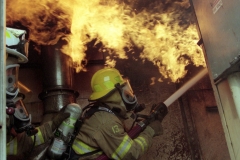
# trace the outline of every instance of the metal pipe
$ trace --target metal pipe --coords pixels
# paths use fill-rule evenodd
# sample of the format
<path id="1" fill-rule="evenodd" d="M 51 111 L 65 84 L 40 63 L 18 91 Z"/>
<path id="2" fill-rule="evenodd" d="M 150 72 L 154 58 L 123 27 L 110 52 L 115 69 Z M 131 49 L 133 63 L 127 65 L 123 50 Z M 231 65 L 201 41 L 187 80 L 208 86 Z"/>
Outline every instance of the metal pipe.
<path id="1" fill-rule="evenodd" d="M 53 113 L 55 113 L 59 111 L 65 106 L 70 103 L 75 103 L 78 96 L 79 95 L 78 92 L 77 92 L 73 90 L 61 89 L 57 89 L 59 90 L 51 90 L 40 93 L 39 96 L 42 99 L 44 108 L 44 114 Z"/>
<path id="2" fill-rule="evenodd" d="M 5 40 L 6 22 L 6 16 L 5 12 L 6 8 L 6 1 L 4 0 L 0 0 L 0 58 L 0 72 L 1 76 L 0 81 L 0 97 L 1 101 L 0 110 L 0 154 L 1 152 L 0 158 L 1 160 L 5 160 L 7 156 L 6 155 L 7 151 L 6 150 L 6 127 L 6 92 L 5 94 L 6 89 L 6 85 L 5 81 L 6 77 L 6 51 L 5 46 L 6 48 Z"/>
<path id="3" fill-rule="evenodd" d="M 72 66 L 72 58 L 61 51 L 61 48 L 68 43 L 65 39 L 60 39 L 57 44 L 53 45 L 50 45 L 42 46 L 41 51 L 41 65 L 43 73 L 43 89 L 42 93 L 39 94 L 39 99 L 43 100 L 44 110 L 44 114 L 52 113 L 57 112 L 62 108 L 67 105 L 67 104 L 76 102 L 76 98 L 79 96 L 78 92 L 74 91 L 72 88 L 73 80 L 72 75 L 73 77 L 73 72 L 74 70 Z"/>
<path id="4" fill-rule="evenodd" d="M 53 45 L 42 46 L 41 50 L 42 70 L 44 71 L 43 76 L 43 91 L 47 90 L 64 89 L 68 89 L 72 88 L 72 78 L 73 72 L 72 63 L 72 58 L 69 56 L 61 52 L 61 48 L 65 45 L 66 45 L 67 41 L 60 39 L 57 44 Z"/>
<path id="5" fill-rule="evenodd" d="M 196 76 L 191 79 L 186 83 L 179 89 L 167 99 L 163 102 L 168 108 L 175 100 L 176 100 L 181 96 L 190 88 L 194 85 L 208 73 L 208 72 L 207 68 L 204 68 L 203 70 L 199 72 Z"/>
<path id="6" fill-rule="evenodd" d="M 234 101 L 235 106 L 237 114 L 238 114 L 238 118 L 240 118 L 240 102 L 239 98 L 240 94 L 240 72 L 235 72 L 237 73 L 234 73 L 228 76 L 227 81 L 228 79 L 229 86 L 231 90 L 233 99 Z"/>
<path id="7" fill-rule="evenodd" d="M 72 59 L 71 57 L 61 52 L 61 48 L 67 43 L 64 39 L 60 39 L 57 44 L 53 45 L 42 46 L 41 51 L 41 61 L 42 73 L 43 81 L 42 79 L 43 87 L 43 91 L 39 94 L 39 98 L 43 101 L 44 113 L 42 123 L 46 122 L 52 119 L 56 115 L 54 114 L 58 112 L 64 107 L 71 103 L 75 103 L 77 98 L 79 94 L 78 92 L 72 89 L 73 80 L 72 75 L 73 77 Z M 50 144 L 46 143 L 36 150 L 35 148 L 34 158 L 31 159 L 39 160 L 46 159 L 46 153 L 47 149 Z"/>

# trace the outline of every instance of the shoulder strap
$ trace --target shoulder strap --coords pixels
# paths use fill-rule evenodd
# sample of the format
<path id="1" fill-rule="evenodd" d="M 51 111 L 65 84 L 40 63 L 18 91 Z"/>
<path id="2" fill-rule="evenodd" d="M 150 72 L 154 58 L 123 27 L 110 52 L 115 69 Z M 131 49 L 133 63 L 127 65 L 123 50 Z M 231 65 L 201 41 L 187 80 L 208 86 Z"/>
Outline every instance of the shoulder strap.
<path id="1" fill-rule="evenodd" d="M 90 108 L 90 109 L 85 112 L 84 117 L 84 118 L 88 118 L 92 116 L 95 112 L 102 111 L 108 112 L 115 115 L 115 113 L 111 110 L 108 108 L 100 106 L 94 106 Z"/>

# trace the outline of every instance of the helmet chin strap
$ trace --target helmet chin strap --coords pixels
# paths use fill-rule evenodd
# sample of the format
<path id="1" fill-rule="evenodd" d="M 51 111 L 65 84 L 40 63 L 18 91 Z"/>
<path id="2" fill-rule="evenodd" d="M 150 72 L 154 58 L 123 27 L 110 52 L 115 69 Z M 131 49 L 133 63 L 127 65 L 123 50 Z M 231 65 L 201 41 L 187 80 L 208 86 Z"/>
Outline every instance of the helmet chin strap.
<path id="1" fill-rule="evenodd" d="M 138 103 L 136 96 L 134 94 L 133 101 L 129 101 L 127 97 L 125 96 L 124 92 L 119 83 L 118 82 L 115 86 L 117 89 L 118 90 L 123 102 L 126 107 L 127 111 L 129 111 L 134 110 Z"/>

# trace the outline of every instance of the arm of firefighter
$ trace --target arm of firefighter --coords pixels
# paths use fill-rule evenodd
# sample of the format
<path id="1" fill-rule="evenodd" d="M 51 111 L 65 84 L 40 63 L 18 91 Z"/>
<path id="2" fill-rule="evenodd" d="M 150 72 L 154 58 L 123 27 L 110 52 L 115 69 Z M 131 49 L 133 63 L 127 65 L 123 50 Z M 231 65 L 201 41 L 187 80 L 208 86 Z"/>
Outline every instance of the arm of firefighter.
<path id="1" fill-rule="evenodd" d="M 48 140 L 53 138 L 54 135 L 53 134 L 54 132 L 64 120 L 70 116 L 70 113 L 68 113 L 60 111 L 52 120 L 43 124 L 39 127 L 39 130 L 41 134 L 42 138 L 44 141 L 44 142 Z"/>
<path id="2" fill-rule="evenodd" d="M 31 136 L 31 137 L 26 134 L 26 132 L 20 133 L 16 135 L 16 136 L 7 143 L 7 155 L 12 155 L 27 154 L 32 148 L 34 144 L 36 146 L 41 144 L 45 142 L 44 141 L 41 135 L 41 132 L 37 131 L 39 132 L 35 135 L 35 139 L 34 136 Z M 37 127 L 36 129 L 38 129 Z"/>
<path id="3" fill-rule="evenodd" d="M 111 121 L 108 120 L 101 128 L 102 136 L 101 136 L 96 139 L 98 144 L 109 159 L 137 159 L 146 152 L 151 145 L 152 143 L 152 138 L 154 134 L 154 132 L 152 128 L 147 126 L 145 130 L 138 135 L 135 139 L 132 139 L 125 131 L 122 122 L 113 115 Z"/>
<path id="4" fill-rule="evenodd" d="M 7 155 L 16 155 L 29 152 L 35 146 L 37 146 L 44 143 L 50 139 L 53 138 L 53 133 L 58 126 L 62 123 L 62 121 L 69 117 L 70 115 L 69 113 L 59 112 L 51 121 L 47 122 L 36 128 L 39 131 L 34 135 L 32 136 L 28 136 L 25 132 L 17 134 L 8 144 L 7 142 Z"/>

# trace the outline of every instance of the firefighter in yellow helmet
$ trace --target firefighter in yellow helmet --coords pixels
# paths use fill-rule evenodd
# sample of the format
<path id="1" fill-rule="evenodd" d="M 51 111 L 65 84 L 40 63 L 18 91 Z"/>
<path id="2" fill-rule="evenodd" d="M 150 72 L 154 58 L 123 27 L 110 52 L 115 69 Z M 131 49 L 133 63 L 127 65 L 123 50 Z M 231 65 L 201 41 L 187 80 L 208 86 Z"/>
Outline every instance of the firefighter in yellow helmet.
<path id="1" fill-rule="evenodd" d="M 128 112 L 136 109 L 139 105 L 131 87 L 128 81 L 124 80 L 117 69 L 113 68 L 104 68 L 106 69 L 101 69 L 94 74 L 91 80 L 92 93 L 89 99 L 92 103 L 83 110 L 87 110 L 83 113 L 84 121 L 72 145 L 71 152 L 68 159 L 72 160 L 79 159 L 96 159 L 100 154 L 104 153 L 110 159 L 132 160 L 137 159 L 148 150 L 152 143 L 152 138 L 157 135 L 162 134 L 163 130 L 162 129 L 161 122 L 157 120 L 152 122 L 149 126 L 134 139 L 131 139 L 124 128 L 124 120 L 128 118 L 127 113 Z"/>
<path id="2" fill-rule="evenodd" d="M 15 159 L 14 156 L 17 156 L 17 159 L 26 159 L 33 147 L 41 144 L 52 138 L 54 130 L 61 124 L 63 120 L 70 116 L 68 113 L 59 112 L 52 120 L 36 128 L 31 122 L 31 115 L 28 113 L 23 101 L 24 95 L 20 93 L 19 94 L 18 81 L 19 63 L 28 63 L 28 42 L 25 38 L 26 31 L 7 27 L 6 34 L 6 96 L 6 100 L 7 134 L 7 151 L 8 159 Z M 21 158 L 22 155 L 25 158 Z"/>

